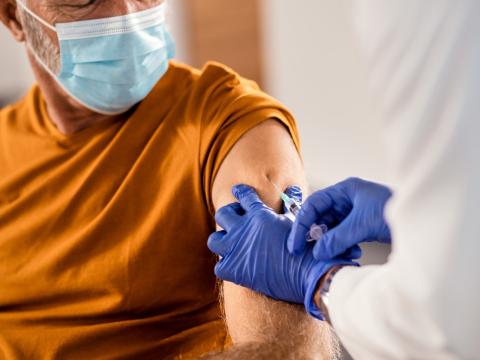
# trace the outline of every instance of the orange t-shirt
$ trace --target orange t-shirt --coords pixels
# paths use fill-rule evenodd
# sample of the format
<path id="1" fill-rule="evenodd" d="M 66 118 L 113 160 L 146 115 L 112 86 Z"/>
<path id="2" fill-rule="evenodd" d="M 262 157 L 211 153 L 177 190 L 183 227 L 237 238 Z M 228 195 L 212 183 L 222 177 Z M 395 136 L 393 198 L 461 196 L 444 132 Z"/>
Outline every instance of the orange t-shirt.
<path id="1" fill-rule="evenodd" d="M 23 100 L 0 111 L 0 359 L 187 359 L 224 347 L 227 335 L 221 316 L 213 270 L 215 259 L 206 246 L 208 235 L 215 230 L 211 192 L 213 180 L 224 158 L 241 136 L 264 120 L 274 118 L 286 125 L 298 146 L 297 132 L 293 119 L 280 104 L 260 91 L 255 83 L 241 78 L 228 68 L 213 62 L 200 71 L 172 62 L 167 73 L 143 102 L 139 104 L 126 121 L 105 121 L 66 137 L 49 120 L 40 90 L 36 85 Z"/>

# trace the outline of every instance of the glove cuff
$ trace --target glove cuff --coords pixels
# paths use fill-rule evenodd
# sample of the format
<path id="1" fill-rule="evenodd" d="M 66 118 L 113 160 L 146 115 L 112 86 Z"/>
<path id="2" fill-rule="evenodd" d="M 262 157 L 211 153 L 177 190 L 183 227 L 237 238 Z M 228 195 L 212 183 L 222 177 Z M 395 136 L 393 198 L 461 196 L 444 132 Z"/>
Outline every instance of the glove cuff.
<path id="1" fill-rule="evenodd" d="M 349 261 L 337 261 L 335 262 L 327 263 L 322 266 L 315 271 L 312 271 L 307 280 L 308 285 L 307 286 L 306 293 L 304 301 L 304 305 L 306 310 L 310 315 L 319 320 L 325 321 L 327 320 L 326 316 L 329 314 L 324 314 L 318 307 L 315 303 L 315 295 L 317 291 L 320 284 L 319 283 L 324 275 L 334 268 L 337 268 L 337 270 L 333 270 L 333 274 L 337 272 L 339 268 L 346 266 L 359 266 L 359 264 Z"/>
<path id="2" fill-rule="evenodd" d="M 322 276 L 326 274 L 331 268 L 338 264 L 332 263 L 330 264 L 324 264 L 320 267 L 315 267 L 313 271 L 309 275 L 307 279 L 307 287 L 304 300 L 304 305 L 306 310 L 310 315 L 319 320 L 325 320 L 324 316 L 320 310 L 315 304 L 314 300 L 316 291 L 320 280 L 321 280 Z"/>

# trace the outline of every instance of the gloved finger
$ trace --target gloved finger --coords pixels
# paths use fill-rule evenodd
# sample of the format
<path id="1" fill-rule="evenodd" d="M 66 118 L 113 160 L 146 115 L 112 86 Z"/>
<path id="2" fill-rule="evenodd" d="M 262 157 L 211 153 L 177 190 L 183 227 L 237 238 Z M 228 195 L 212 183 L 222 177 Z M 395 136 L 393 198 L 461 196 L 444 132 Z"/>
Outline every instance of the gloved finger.
<path id="1" fill-rule="evenodd" d="M 358 220 L 357 212 L 354 210 L 337 226 L 329 231 L 318 241 L 316 243 L 313 250 L 314 257 L 319 260 L 325 260 L 334 258 L 343 253 L 353 246 L 358 244 L 366 240 L 366 232 L 368 231 Z"/>
<path id="2" fill-rule="evenodd" d="M 228 232 L 233 227 L 241 220 L 243 210 L 239 203 L 232 203 L 221 208 L 216 212 L 215 216 L 215 220 L 218 225 Z"/>
<path id="3" fill-rule="evenodd" d="M 359 245 L 354 245 L 348 249 L 342 254 L 338 257 L 342 258 L 352 260 L 361 258 L 362 254 L 362 250 Z"/>
<path id="4" fill-rule="evenodd" d="M 223 257 L 227 255 L 229 253 L 230 249 L 230 245 L 225 237 L 227 233 L 225 232 L 227 231 L 219 231 L 211 234 L 208 239 L 207 244 L 208 248 L 214 253 L 218 255 Z"/>
<path id="5" fill-rule="evenodd" d="M 329 211 L 321 216 L 321 220 L 319 220 L 315 223 L 320 223 L 326 225 L 329 229 L 333 228 L 339 224 L 339 222 L 335 216 Z"/>
<path id="6" fill-rule="evenodd" d="M 392 242 L 391 231 L 389 226 L 385 219 L 379 231 L 380 236 L 379 237 L 377 240 L 382 243 L 387 244 L 391 244 Z"/>
<path id="7" fill-rule="evenodd" d="M 259 197 L 255 189 L 247 185 L 241 184 L 233 187 L 232 192 L 235 197 L 240 203 L 243 209 L 248 212 L 254 210 L 261 208 L 266 207 L 262 200 Z"/>
<path id="8" fill-rule="evenodd" d="M 332 200 L 325 191 L 318 191 L 309 197 L 303 205 L 292 227 L 291 232 L 287 241 L 287 247 L 290 253 L 299 255 L 304 252 L 306 246 L 307 236 L 312 225 L 317 222 L 317 220 L 329 210 L 332 205 Z"/>
<path id="9" fill-rule="evenodd" d="M 216 277 L 222 280 L 230 282 L 235 283 L 233 274 L 231 274 L 228 270 L 227 261 L 229 260 L 224 258 L 218 261 L 214 268 L 214 272 Z"/>
<path id="10" fill-rule="evenodd" d="M 302 190 L 299 186 L 295 185 L 293 185 L 284 190 L 285 194 L 297 202 L 301 204 L 303 201 L 303 195 Z M 286 213 L 289 211 L 284 204 L 284 213 Z"/>

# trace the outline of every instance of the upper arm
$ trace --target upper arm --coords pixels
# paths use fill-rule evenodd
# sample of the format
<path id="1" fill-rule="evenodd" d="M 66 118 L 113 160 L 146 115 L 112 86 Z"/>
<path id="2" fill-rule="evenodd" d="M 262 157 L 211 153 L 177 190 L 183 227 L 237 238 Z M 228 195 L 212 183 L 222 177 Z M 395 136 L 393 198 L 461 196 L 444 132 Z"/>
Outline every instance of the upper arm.
<path id="1" fill-rule="evenodd" d="M 302 161 L 291 137 L 284 125 L 275 120 L 267 120 L 246 133 L 235 145 L 224 160 L 215 178 L 212 189 L 212 197 L 214 205 L 217 210 L 221 207 L 235 201 L 231 193 L 232 186 L 242 183 L 249 185 L 255 188 L 264 202 L 274 208 L 280 208 L 280 199 L 270 180 L 283 189 L 290 185 L 298 185 L 304 189 L 305 181 Z"/>
<path id="2" fill-rule="evenodd" d="M 302 162 L 290 135 L 285 127 L 280 123 L 274 120 L 267 120 L 246 133 L 236 144 L 224 160 L 215 179 L 212 190 L 212 197 L 214 205 L 217 210 L 223 206 L 236 201 L 231 192 L 232 186 L 241 183 L 247 184 L 255 188 L 265 203 L 273 208 L 280 209 L 282 205 L 280 199 L 269 179 L 283 189 L 290 185 L 297 185 L 305 189 L 305 182 Z M 269 316 L 269 307 L 286 305 L 275 302 L 240 286 L 225 282 L 223 287 L 225 313 L 228 327 L 234 342 L 239 343 L 251 341 L 258 336 L 256 329 L 264 322 L 261 317 Z"/>

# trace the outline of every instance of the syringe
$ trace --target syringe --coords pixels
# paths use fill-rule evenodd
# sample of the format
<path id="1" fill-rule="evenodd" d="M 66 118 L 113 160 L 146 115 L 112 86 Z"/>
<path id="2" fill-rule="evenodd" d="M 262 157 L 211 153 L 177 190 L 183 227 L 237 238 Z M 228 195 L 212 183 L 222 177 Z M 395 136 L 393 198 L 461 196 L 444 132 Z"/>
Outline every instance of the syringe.
<path id="1" fill-rule="evenodd" d="M 280 190 L 278 186 L 270 180 L 270 181 L 279 193 L 281 198 L 289 212 L 295 217 L 297 217 L 300 211 L 302 205 L 294 199 L 288 196 L 287 194 Z M 320 240 L 323 235 L 328 231 L 328 227 L 324 224 L 313 224 L 310 229 L 307 235 L 307 242 L 310 242 Z"/>

